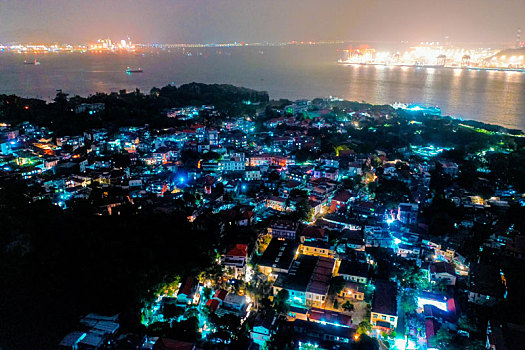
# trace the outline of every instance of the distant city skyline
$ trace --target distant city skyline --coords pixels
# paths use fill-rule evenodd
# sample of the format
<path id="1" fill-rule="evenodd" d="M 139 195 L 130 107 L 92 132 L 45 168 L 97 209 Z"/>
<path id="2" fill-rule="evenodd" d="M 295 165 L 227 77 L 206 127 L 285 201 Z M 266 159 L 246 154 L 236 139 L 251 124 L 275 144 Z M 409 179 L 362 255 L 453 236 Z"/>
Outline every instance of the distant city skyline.
<path id="1" fill-rule="evenodd" d="M 103 1 L 53 0 L 40 1 L 32 0 L 11 1 L 0 0 L 0 42 L 55 42 L 84 43 L 100 38 L 120 39 L 130 37 L 137 43 L 208 43 L 231 42 L 271 42 L 335 40 L 394 41 L 444 41 L 448 39 L 453 42 L 514 42 L 517 28 L 525 27 L 525 21 L 522 15 L 525 11 L 525 1 L 465 0 L 420 1 L 408 0 L 384 1 L 374 0 L 326 0 L 320 1 L 308 0 L 266 1 L 244 0 L 186 0 L 172 1 L 166 0 L 150 1 L 128 0 Z"/>

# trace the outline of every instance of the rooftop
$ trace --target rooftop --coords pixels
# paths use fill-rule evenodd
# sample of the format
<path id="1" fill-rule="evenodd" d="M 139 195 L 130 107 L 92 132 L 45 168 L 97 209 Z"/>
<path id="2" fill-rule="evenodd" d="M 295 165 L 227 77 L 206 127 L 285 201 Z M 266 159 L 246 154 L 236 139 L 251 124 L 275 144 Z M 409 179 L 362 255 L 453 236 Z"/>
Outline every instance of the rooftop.
<path id="1" fill-rule="evenodd" d="M 243 296 L 236 294 L 232 293 L 228 293 L 225 299 L 224 298 L 224 303 L 230 304 L 233 305 L 244 305 L 246 302 L 246 296 L 243 295 Z"/>
<path id="2" fill-rule="evenodd" d="M 186 277 L 183 281 L 181 285 L 178 293 L 179 295 L 183 294 L 187 295 L 191 294 L 191 293 L 193 289 L 196 285 L 197 284 L 196 280 L 192 277 Z"/>
<path id="3" fill-rule="evenodd" d="M 326 323 L 311 322 L 298 319 L 294 321 L 294 329 L 296 334 L 301 335 L 312 336 L 315 338 L 321 338 L 325 335 L 328 335 L 350 339 L 352 339 L 354 335 L 355 331 L 353 328 L 337 326 Z"/>
<path id="4" fill-rule="evenodd" d="M 333 197 L 333 200 L 341 202 L 347 202 L 351 197 L 351 193 L 345 190 L 340 192 Z"/>
<path id="5" fill-rule="evenodd" d="M 452 275 L 455 275 L 455 269 L 453 265 L 447 262 L 434 262 L 430 263 L 430 272 L 433 273 L 448 273 Z"/>
<path id="6" fill-rule="evenodd" d="M 505 291 L 505 286 L 502 281 L 502 277 L 500 273 L 500 269 L 498 267 L 484 263 L 476 263 L 470 265 L 469 284 L 469 291 L 484 295 L 488 295 L 496 297 L 503 298 Z"/>
<path id="7" fill-rule="evenodd" d="M 271 227 L 272 229 L 287 230 L 296 231 L 298 227 L 298 223 L 290 220 L 284 220 L 280 219 L 282 220 L 276 220 L 272 223 Z"/>
<path id="8" fill-rule="evenodd" d="M 271 329 L 275 321 L 275 311 L 272 309 L 270 309 L 266 312 L 260 312 L 258 313 L 254 323 L 254 327 L 263 327 L 267 329 Z"/>
<path id="9" fill-rule="evenodd" d="M 395 282 L 383 281 L 376 281 L 375 287 L 376 287 L 373 299 L 371 312 L 388 315 L 397 316 L 397 285 Z"/>
<path id="10" fill-rule="evenodd" d="M 195 345 L 192 343 L 185 342 L 167 338 L 159 338 L 157 342 L 156 342 L 154 346 L 154 350 L 192 350 L 196 349 Z"/>
<path id="11" fill-rule="evenodd" d="M 369 265 L 365 263 L 356 262 L 352 262 L 348 260 L 343 260 L 340 265 L 338 273 L 341 275 L 345 275 L 363 277 L 367 278 L 368 277 L 368 273 Z"/>
<path id="12" fill-rule="evenodd" d="M 95 332 L 90 332 L 78 343 L 89 347 L 91 347 L 96 349 L 101 346 L 104 341 L 102 334 L 99 334 Z"/>
<path id="13" fill-rule="evenodd" d="M 305 236 L 307 238 L 324 238 L 326 230 L 323 228 L 315 226 L 307 226 L 302 230 L 301 235 L 301 236 Z"/>
<path id="14" fill-rule="evenodd" d="M 74 331 L 66 335 L 59 344 L 59 346 L 66 347 L 71 347 L 71 348 L 77 344 L 86 336 L 85 332 L 78 331 Z"/>
<path id="15" fill-rule="evenodd" d="M 218 290 L 217 290 L 213 296 L 214 299 L 219 299 L 223 301 L 226 297 L 228 293 L 226 290 L 220 289 Z"/>
<path id="16" fill-rule="evenodd" d="M 317 294 L 324 295 L 328 292 L 329 285 L 329 281 L 332 276 L 332 272 L 335 264 L 335 260 L 330 258 L 311 256 L 305 255 L 301 255 L 294 262 L 288 274 L 280 274 L 275 283 L 275 286 L 298 291 L 306 292 L 306 291 Z"/>
<path id="17" fill-rule="evenodd" d="M 210 299 L 206 302 L 206 306 L 210 309 L 211 312 L 215 312 L 218 308 L 220 304 L 220 302 L 216 299 Z"/>
<path id="18" fill-rule="evenodd" d="M 275 282 L 275 286 L 284 288 L 289 290 L 293 290 L 305 292 L 307 288 L 310 281 L 310 278 L 315 268 L 317 261 L 317 257 L 313 256 L 309 256 L 301 255 L 298 259 L 294 261 L 290 269 L 288 274 L 280 274 Z"/>
<path id="19" fill-rule="evenodd" d="M 259 263 L 260 266 L 265 266 L 287 270 L 289 269 L 291 265 L 297 249 L 296 243 L 292 240 L 284 240 L 276 238 L 272 238 L 267 248 L 261 257 Z"/>
<path id="20" fill-rule="evenodd" d="M 350 326 L 352 323 L 352 317 L 339 312 L 320 309 L 316 308 L 312 308 L 309 312 L 309 319 L 319 322 L 328 322 L 345 326 Z"/>
<path id="21" fill-rule="evenodd" d="M 248 246 L 244 244 L 237 244 L 229 250 L 226 254 L 228 256 L 242 257 L 246 257 L 248 253 Z"/>

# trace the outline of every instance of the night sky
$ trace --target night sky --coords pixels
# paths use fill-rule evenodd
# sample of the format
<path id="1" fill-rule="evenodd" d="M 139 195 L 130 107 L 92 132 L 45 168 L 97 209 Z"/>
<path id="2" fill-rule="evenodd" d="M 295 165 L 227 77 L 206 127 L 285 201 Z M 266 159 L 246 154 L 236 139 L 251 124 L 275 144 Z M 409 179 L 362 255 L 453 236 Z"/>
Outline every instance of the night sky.
<path id="1" fill-rule="evenodd" d="M 517 27 L 525 27 L 525 0 L 307 0 L 88 0 L 0 0 L 0 43 L 18 41 L 49 42 L 53 41 L 79 43 L 105 37 L 120 39 L 129 35 L 136 42 L 157 42 L 166 43 L 189 42 L 239 42 L 304 40 L 441 41 L 448 35 L 453 42 L 513 42 Z"/>

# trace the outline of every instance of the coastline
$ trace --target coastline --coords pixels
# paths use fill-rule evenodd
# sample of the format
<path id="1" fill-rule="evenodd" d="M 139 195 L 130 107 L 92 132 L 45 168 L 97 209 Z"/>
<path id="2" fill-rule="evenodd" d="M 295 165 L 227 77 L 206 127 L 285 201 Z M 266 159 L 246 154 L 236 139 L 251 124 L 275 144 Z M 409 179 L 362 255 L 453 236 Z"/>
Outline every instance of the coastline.
<path id="1" fill-rule="evenodd" d="M 459 116 L 447 115 L 434 115 L 433 117 L 443 120 L 448 120 L 454 122 L 458 126 L 470 129 L 479 132 L 484 132 L 488 134 L 516 137 L 520 138 L 525 137 L 525 133 L 524 129 L 512 128 L 507 127 L 500 124 L 483 122 L 473 119 L 467 119 Z M 85 99 L 88 99 L 99 94 L 111 95 L 114 94 L 120 94 L 123 90 L 127 93 L 137 91 L 147 94 L 158 87 L 153 86 L 145 92 L 137 87 L 119 89 L 119 91 L 96 91 L 85 96 L 73 95 L 69 95 L 70 97 L 74 96 L 78 96 Z M 272 96 L 265 90 L 259 90 L 251 87 L 241 86 L 231 84 L 196 82 L 186 84 L 182 84 L 178 86 L 197 84 L 212 86 L 232 86 L 236 88 L 245 89 L 267 94 L 271 101 L 278 101 L 284 98 L 277 96 Z M 28 96 L 22 96 L 14 94 L 10 94 L 0 93 L 0 96 L 14 96 L 18 98 L 29 100 L 43 101 L 47 103 L 52 103 L 54 98 L 50 96 L 48 98 Z M 376 107 L 387 105 L 397 111 L 397 109 L 393 107 L 394 101 L 388 104 L 376 104 L 365 101 L 358 101 L 342 99 L 342 102 L 348 102 L 365 104 Z M 416 117 L 419 115 L 425 115 L 425 113 L 417 112 L 403 111 L 409 115 Z M 317 96 L 308 100 L 329 98 L 328 96 L 322 97 Z M 165 86 L 172 86 L 177 87 L 173 83 Z M 68 94 L 67 90 L 62 92 Z M 62 90 L 57 88 L 57 92 Z M 441 106 L 434 106 L 439 108 Z"/>
<path id="2" fill-rule="evenodd" d="M 335 46 L 292 46 L 286 47 L 267 47 L 261 55 L 259 48 L 253 48 L 191 49 L 192 56 L 183 55 L 180 51 L 162 52 L 158 55 L 71 54 L 61 55 L 50 54 L 39 57 L 40 66 L 23 65 L 24 55 L 0 54 L 0 91 L 21 96 L 42 98 L 51 101 L 57 88 L 73 95 L 86 96 L 100 91 L 108 92 L 126 88 L 130 91 L 136 87 L 146 92 L 153 86 L 162 86 L 172 83 L 178 85 L 197 81 L 205 83 L 230 83 L 259 90 L 267 90 L 273 98 L 308 99 L 327 95 L 338 96 L 347 100 L 366 101 L 376 104 L 389 104 L 396 101 L 412 101 L 441 106 L 444 114 L 525 130 L 525 119 L 522 112 L 525 108 L 525 102 L 521 97 L 525 84 L 525 74 L 516 72 L 439 69 L 389 68 L 360 66 L 348 67 L 336 64 L 340 54 Z M 127 66 L 144 68 L 144 74 L 127 75 L 125 71 Z M 504 86 L 504 93 L 497 93 Z M 27 60 L 36 56 L 28 55 Z"/>
<path id="3" fill-rule="evenodd" d="M 491 71 L 512 72 L 516 72 L 525 73 L 525 69 L 517 68 L 509 68 L 485 67 L 463 66 L 465 67 L 457 66 L 426 65 L 404 64 L 395 64 L 373 63 L 362 63 L 356 62 L 338 61 L 337 64 L 345 66 L 377 66 L 391 68 L 405 68 L 428 69 L 448 69 L 457 70 L 480 71 Z"/>

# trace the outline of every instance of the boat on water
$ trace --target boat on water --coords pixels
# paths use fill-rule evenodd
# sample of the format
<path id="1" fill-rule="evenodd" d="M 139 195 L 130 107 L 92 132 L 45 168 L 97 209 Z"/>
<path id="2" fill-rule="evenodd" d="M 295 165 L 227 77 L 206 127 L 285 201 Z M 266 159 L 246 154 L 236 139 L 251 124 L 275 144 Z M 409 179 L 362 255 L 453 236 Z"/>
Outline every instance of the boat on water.
<path id="1" fill-rule="evenodd" d="M 40 62 L 35 59 L 34 61 L 30 61 L 24 60 L 24 64 L 27 65 L 40 65 Z"/>
<path id="2" fill-rule="evenodd" d="M 141 68 L 139 68 L 133 69 L 129 67 L 126 69 L 126 73 L 128 74 L 135 73 L 143 73 L 143 69 Z"/>
<path id="3" fill-rule="evenodd" d="M 441 109 L 437 106 L 426 106 L 418 104 L 410 104 L 396 102 L 396 103 L 392 104 L 391 106 L 395 109 L 401 109 L 410 112 L 419 112 L 430 115 L 437 115 L 437 116 L 441 115 Z"/>

